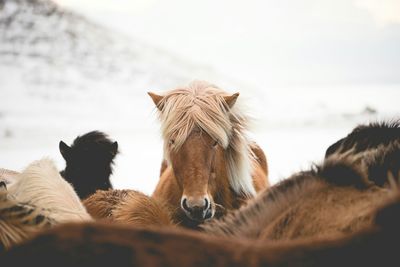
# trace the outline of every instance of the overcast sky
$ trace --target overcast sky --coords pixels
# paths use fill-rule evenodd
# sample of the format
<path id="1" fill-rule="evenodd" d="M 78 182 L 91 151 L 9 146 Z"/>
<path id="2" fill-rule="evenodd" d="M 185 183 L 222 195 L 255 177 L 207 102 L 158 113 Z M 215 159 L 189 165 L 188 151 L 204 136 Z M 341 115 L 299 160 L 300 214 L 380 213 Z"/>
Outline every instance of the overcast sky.
<path id="1" fill-rule="evenodd" d="M 138 39 L 180 55 L 189 60 L 212 66 L 223 73 L 260 86 L 281 86 L 349 84 L 367 84 L 400 83 L 400 0 L 249 0 L 245 1 L 233 0 L 168 0 L 56 0 L 59 4 L 76 10 L 103 24 L 116 29 Z"/>

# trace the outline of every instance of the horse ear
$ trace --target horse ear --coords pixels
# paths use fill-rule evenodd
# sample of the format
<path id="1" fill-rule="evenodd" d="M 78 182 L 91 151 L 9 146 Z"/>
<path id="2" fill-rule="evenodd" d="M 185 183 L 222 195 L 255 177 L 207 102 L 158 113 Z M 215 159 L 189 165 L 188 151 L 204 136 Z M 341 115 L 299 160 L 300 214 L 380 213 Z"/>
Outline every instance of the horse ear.
<path id="1" fill-rule="evenodd" d="M 59 148 L 60 152 L 65 160 L 67 160 L 69 153 L 69 152 L 71 148 L 66 144 L 62 141 L 60 141 L 59 144 Z"/>
<path id="2" fill-rule="evenodd" d="M 161 101 L 164 97 L 160 95 L 154 94 L 156 93 L 148 92 L 148 94 L 152 99 L 154 103 L 160 111 L 162 109 L 161 104 L 160 106 Z"/>
<path id="3" fill-rule="evenodd" d="M 113 144 L 112 142 L 111 149 L 111 153 L 114 158 L 118 152 L 118 143 L 116 140 Z"/>
<path id="4" fill-rule="evenodd" d="M 239 93 L 235 93 L 235 94 L 228 96 L 224 96 L 224 99 L 227 104 L 230 107 L 228 108 L 232 108 L 236 102 L 237 99 L 239 95 Z"/>

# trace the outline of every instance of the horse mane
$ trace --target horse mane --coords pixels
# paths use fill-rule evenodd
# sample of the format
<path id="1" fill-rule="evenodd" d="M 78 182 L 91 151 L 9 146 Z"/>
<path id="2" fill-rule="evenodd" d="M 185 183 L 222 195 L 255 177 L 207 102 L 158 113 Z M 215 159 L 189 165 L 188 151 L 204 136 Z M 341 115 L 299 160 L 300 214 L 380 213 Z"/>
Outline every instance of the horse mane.
<path id="1" fill-rule="evenodd" d="M 400 183 L 400 144 L 399 123 L 373 123 L 368 125 L 358 126 L 350 135 L 350 142 L 344 138 L 337 142 L 352 143 L 348 150 L 336 149 L 331 151 L 321 164 L 312 166 L 309 170 L 297 173 L 273 186 L 259 195 L 245 206 L 229 214 L 222 219 L 212 221 L 201 226 L 206 232 L 224 236 L 249 237 L 258 237 L 262 225 L 266 225 L 276 218 L 282 212 L 299 201 L 299 198 L 329 185 L 341 187 L 352 187 L 363 190 L 376 186 L 390 185 L 390 178 Z M 395 131 L 384 138 L 385 134 L 378 137 L 374 135 L 375 131 Z M 358 150 L 353 147 L 357 144 L 362 144 Z M 364 132 L 359 136 L 360 131 Z"/>
<path id="2" fill-rule="evenodd" d="M 249 118 L 236 104 L 230 109 L 223 96 L 230 95 L 216 86 L 204 81 L 194 81 L 186 87 L 181 87 L 170 91 L 165 94 L 158 106 L 160 111 L 159 116 L 161 123 L 162 133 L 164 140 L 164 156 L 169 162 L 168 153 L 168 144 L 170 140 L 174 140 L 174 149 L 178 149 L 185 141 L 196 126 L 208 134 L 224 148 L 224 154 L 231 186 L 236 193 L 251 196 L 255 195 L 255 190 L 252 183 L 251 172 L 253 166 L 254 158 L 246 132 L 248 127 Z"/>
<path id="3" fill-rule="evenodd" d="M 359 164 L 359 158 L 353 155 L 343 157 L 342 155 L 335 154 L 324 160 L 321 164 L 312 166 L 309 170 L 299 172 L 280 182 L 260 194 L 254 199 L 240 209 L 230 213 L 221 219 L 212 221 L 204 224 L 201 227 L 208 233 L 224 236 L 233 236 L 243 238 L 258 238 L 264 227 L 270 223 L 282 213 L 290 207 L 298 203 L 299 199 L 312 193 L 330 185 L 341 187 L 353 187 L 362 190 L 370 188 L 375 185 L 368 180 L 363 166 Z"/>
<path id="4" fill-rule="evenodd" d="M 8 191 L 11 196 L 15 197 L 17 201 L 24 203 L 29 203 L 39 208 L 48 210 L 51 218 L 55 220 L 57 223 L 71 221 L 75 221 L 90 220 L 90 216 L 87 212 L 73 188 L 72 186 L 61 177 L 53 162 L 49 159 L 46 158 L 32 163 L 22 172 L 16 176 L 16 182 L 11 184 Z"/>
<path id="5" fill-rule="evenodd" d="M 400 172 L 400 165 L 399 161 L 400 155 L 400 120 L 393 120 L 388 122 L 376 122 L 365 125 L 361 125 L 357 127 L 349 134 L 332 145 L 327 149 L 325 157 L 329 157 L 334 154 L 345 156 L 352 155 L 359 158 L 362 165 L 364 165 L 369 179 L 379 186 L 383 186 L 389 182 L 387 172 L 391 172 L 394 177 Z"/>
<path id="6" fill-rule="evenodd" d="M 71 146 L 69 147 L 61 141 L 60 144 L 60 151 L 66 162 L 66 167 L 60 173 L 68 182 L 72 184 L 80 198 L 83 199 L 94 193 L 98 189 L 106 190 L 112 188 L 110 177 L 113 172 L 114 159 L 119 152 L 117 142 L 112 141 L 107 134 L 99 131 L 92 131 L 81 136 L 76 137 Z"/>
<path id="7" fill-rule="evenodd" d="M 15 178 L 15 176 L 19 173 L 17 172 L 12 170 L 1 168 L 0 169 L 0 181 L 2 181 L 7 184 L 14 182 Z"/>
<path id="8" fill-rule="evenodd" d="M 358 153 L 363 152 L 367 150 L 375 149 L 383 145 L 385 146 L 390 144 L 392 142 L 400 140 L 400 119 L 386 122 L 374 122 L 367 125 L 360 125 L 354 129 L 352 132 L 329 147 L 326 151 L 326 157 L 334 153 L 344 153 L 348 151 L 352 150 L 352 153 Z"/>
<path id="9" fill-rule="evenodd" d="M 28 203 L 22 203 L 17 201 L 14 197 L 10 196 L 4 183 L 0 185 L 0 251 L 8 249 L 12 246 L 25 240 L 29 237 L 39 232 L 39 231 L 49 227 L 55 223 L 49 216 L 49 212 L 43 209 L 40 209 Z"/>

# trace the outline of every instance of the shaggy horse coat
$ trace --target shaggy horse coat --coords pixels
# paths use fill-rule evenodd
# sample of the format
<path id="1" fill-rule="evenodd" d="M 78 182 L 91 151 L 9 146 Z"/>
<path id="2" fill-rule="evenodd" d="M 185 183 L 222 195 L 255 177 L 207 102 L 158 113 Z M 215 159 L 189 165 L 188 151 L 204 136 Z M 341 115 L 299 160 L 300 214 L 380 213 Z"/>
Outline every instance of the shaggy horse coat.
<path id="1" fill-rule="evenodd" d="M 48 159 L 43 159 L 32 163 L 22 172 L 17 174 L 13 183 L 7 189 L 4 183 L 1 191 L 0 214 L 1 218 L 0 229 L 0 236 L 4 247 L 8 247 L 13 244 L 20 242 L 32 233 L 41 229 L 44 227 L 61 223 L 77 221 L 86 221 L 91 219 L 71 185 L 64 180 L 60 175 L 53 162 Z"/>
<path id="2" fill-rule="evenodd" d="M 371 267 L 382 266 L 398 266 L 398 245 L 400 238 L 400 194 L 397 194 L 393 199 L 378 210 L 373 220 L 373 225 L 359 232 L 345 237 L 325 238 L 308 238 L 296 241 L 254 241 L 232 238 L 224 238 L 206 235 L 181 229 L 138 229 L 120 225 L 100 224 L 67 224 L 51 230 L 5 253 L 0 254 L 0 262 L 6 266 L 57 266 L 61 267 L 74 266 L 98 267 L 116 265 L 121 267 L 136 266 L 208 266 L 212 267 L 249 266 L 257 267 L 262 266 L 281 267 L 285 266 L 302 267 L 322 267 L 355 266 Z"/>
<path id="3" fill-rule="evenodd" d="M 93 131 L 81 136 L 78 136 L 70 147 L 60 140 L 59 149 L 66 162 L 66 168 L 60 173 L 68 182 L 72 184 L 81 199 L 83 199 L 94 193 L 98 189 L 102 190 L 113 189 L 110 180 L 110 176 L 112 173 L 112 167 L 115 156 L 118 154 L 118 143 L 111 141 L 107 135 L 98 131 Z"/>
<path id="4" fill-rule="evenodd" d="M 18 174 L 18 172 L 6 169 L 0 168 L 0 181 L 2 181 L 6 184 L 8 184 L 12 183 L 15 179 L 15 178 Z"/>
<path id="5" fill-rule="evenodd" d="M 8 249 L 13 245 L 25 240 L 42 230 L 49 227 L 54 224 L 54 220 L 47 216 L 48 211 L 37 208 L 37 207 L 27 203 L 20 203 L 16 201 L 16 199 L 8 194 L 7 188 L 5 182 L 0 182 L 0 251 Z"/>
<path id="6" fill-rule="evenodd" d="M 133 190 L 113 190 L 111 189 L 107 191 L 99 190 L 88 198 L 83 201 L 83 202 L 89 213 L 94 219 L 111 221 L 138 227 L 159 226 L 170 226 L 174 225 L 170 215 L 170 208 L 165 204 L 151 198 L 140 192 Z"/>
<path id="7" fill-rule="evenodd" d="M 348 155 L 358 156 L 360 158 L 359 163 L 365 170 L 369 180 L 380 186 L 386 185 L 389 181 L 384 178 L 388 178 L 387 172 L 390 172 L 392 176 L 399 176 L 400 170 L 400 121 L 394 121 L 390 123 L 373 123 L 369 125 L 362 125 L 356 128 L 347 136 L 329 147 L 326 152 L 326 158 L 333 154 Z"/>
<path id="8" fill-rule="evenodd" d="M 238 211 L 226 216 L 221 220 L 202 225 L 206 232 L 216 235 L 229 236 L 244 238 L 263 238 L 273 240 L 292 239 L 319 236 L 334 236 L 351 233 L 360 229 L 371 223 L 373 210 L 387 199 L 389 189 L 376 185 L 368 174 L 370 169 L 380 169 L 379 180 L 387 181 L 391 178 L 400 179 L 400 174 L 392 171 L 399 169 L 400 161 L 391 156 L 399 154 L 399 148 L 400 134 L 396 134 L 390 142 L 382 141 L 376 141 L 373 131 L 368 134 L 354 138 L 352 146 L 360 148 L 354 153 L 328 153 L 327 157 L 322 164 L 308 171 L 298 173 L 274 186 L 260 195 L 253 201 Z M 362 129 L 386 128 L 390 133 L 392 129 L 398 129 L 398 124 L 391 124 L 384 123 L 361 126 Z M 374 145 L 379 149 L 371 149 Z"/>

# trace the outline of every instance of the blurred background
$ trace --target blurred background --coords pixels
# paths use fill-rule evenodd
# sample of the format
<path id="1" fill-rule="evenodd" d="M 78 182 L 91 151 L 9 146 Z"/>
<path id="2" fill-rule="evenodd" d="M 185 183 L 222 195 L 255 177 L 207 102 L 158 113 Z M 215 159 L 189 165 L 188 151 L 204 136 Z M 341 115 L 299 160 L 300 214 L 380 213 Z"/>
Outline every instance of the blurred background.
<path id="1" fill-rule="evenodd" d="M 112 181 L 116 188 L 134 188 L 150 194 L 157 183 L 162 154 L 162 142 L 155 109 L 146 91 L 162 92 L 197 79 L 210 81 L 230 92 L 241 92 L 239 100 L 246 105 L 254 118 L 253 137 L 265 151 L 270 164 L 270 178 L 273 183 L 322 159 L 328 146 L 351 131 L 358 124 L 379 120 L 400 118 L 400 0 L 250 0 L 246 1 L 232 0 L 52 0 L 0 0 L 0 167 L 21 170 L 32 161 L 47 156 L 55 160 L 60 169 L 64 168 L 64 162 L 58 150 L 58 143 L 61 139 L 70 144 L 76 136 L 92 130 L 102 130 L 119 142 L 121 153 L 117 158 Z"/>

